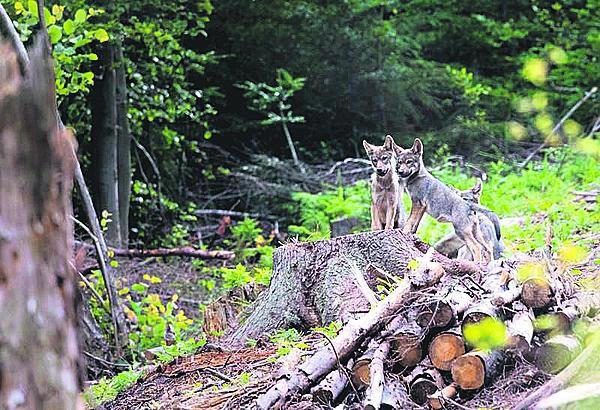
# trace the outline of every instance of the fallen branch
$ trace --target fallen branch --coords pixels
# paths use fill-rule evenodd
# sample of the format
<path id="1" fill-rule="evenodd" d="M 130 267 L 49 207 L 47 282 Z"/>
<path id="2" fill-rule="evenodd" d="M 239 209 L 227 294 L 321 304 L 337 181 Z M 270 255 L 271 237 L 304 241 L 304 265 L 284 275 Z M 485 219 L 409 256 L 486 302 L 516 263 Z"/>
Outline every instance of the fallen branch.
<path id="1" fill-rule="evenodd" d="M 109 247 L 108 249 L 116 256 L 125 257 L 139 257 L 137 258 L 152 257 L 171 256 L 190 257 L 202 259 L 213 259 L 230 260 L 235 257 L 235 253 L 231 251 L 221 250 L 209 250 L 197 249 L 191 246 L 182 246 L 184 247 L 145 249 L 126 249 Z M 75 241 L 76 245 L 88 248 L 92 247 L 91 245 L 85 242 Z"/>
<path id="2" fill-rule="evenodd" d="M 234 211 L 217 209 L 200 209 L 202 210 L 197 210 L 193 213 L 198 216 L 227 216 L 243 218 L 252 218 L 262 220 L 266 220 L 273 221 L 278 220 L 276 216 L 264 214 L 256 213 L 251 213 Z"/>
<path id="3" fill-rule="evenodd" d="M 390 343 L 387 341 L 383 341 L 378 347 L 374 353 L 369 367 L 370 371 L 370 384 L 365 393 L 364 410 L 372 410 L 379 409 L 382 401 L 385 381 L 384 376 L 384 362 L 390 351 Z"/>
<path id="4" fill-rule="evenodd" d="M 451 259 L 445 256 L 434 249 L 432 253 L 432 260 L 440 263 L 446 272 L 451 275 L 455 276 L 472 275 L 476 277 L 481 276 L 481 268 L 475 263 L 476 262 L 458 259 Z M 423 253 L 427 253 L 431 246 L 415 237 L 414 238 L 414 244 L 417 249 Z"/>
<path id="5" fill-rule="evenodd" d="M 115 256 L 138 257 L 176 256 L 191 257 L 202 259 L 213 259 L 230 260 L 235 257 L 235 253 L 231 251 L 221 250 L 207 250 L 197 249 L 190 246 L 183 246 L 185 247 L 169 248 L 145 249 L 131 249 L 109 248 L 109 250 L 113 252 Z"/>

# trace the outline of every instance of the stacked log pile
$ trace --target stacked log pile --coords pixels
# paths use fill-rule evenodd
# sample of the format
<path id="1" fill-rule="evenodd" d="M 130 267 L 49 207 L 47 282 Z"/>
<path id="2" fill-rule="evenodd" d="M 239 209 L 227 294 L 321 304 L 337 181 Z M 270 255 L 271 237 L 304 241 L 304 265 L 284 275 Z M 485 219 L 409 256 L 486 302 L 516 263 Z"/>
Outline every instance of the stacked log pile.
<path id="1" fill-rule="evenodd" d="M 543 274 L 517 280 L 519 264 L 496 260 L 480 275 L 448 275 L 439 263 L 431 261 L 430 252 L 404 280 L 400 280 L 384 299 L 373 304 L 370 311 L 357 319 L 349 320 L 336 338 L 328 339 L 303 363 L 282 375 L 256 402 L 258 408 L 265 409 L 302 404 L 299 408 L 316 408 L 318 404 L 328 406 L 353 403 L 367 409 L 428 407 L 439 409 L 456 402 L 463 402 L 476 392 L 489 386 L 511 361 L 520 358 L 535 363 L 542 372 L 557 373 L 568 365 L 580 352 L 582 342 L 572 330 L 573 321 L 583 317 L 590 318 L 596 315 L 600 300 L 597 295 L 576 292 L 546 264 Z M 489 318 L 505 325 L 506 337 L 502 344 L 487 350 L 464 337 L 466 329 Z"/>

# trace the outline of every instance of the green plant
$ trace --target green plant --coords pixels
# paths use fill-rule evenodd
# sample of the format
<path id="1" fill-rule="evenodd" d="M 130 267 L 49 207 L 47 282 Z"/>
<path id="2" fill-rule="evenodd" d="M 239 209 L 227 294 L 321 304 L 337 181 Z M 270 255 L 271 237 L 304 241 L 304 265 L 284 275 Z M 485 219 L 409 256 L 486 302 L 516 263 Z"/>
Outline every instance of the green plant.
<path id="1" fill-rule="evenodd" d="M 308 349 L 309 345 L 301 341 L 301 335 L 295 328 L 289 328 L 291 329 L 280 330 L 275 333 L 269 337 L 269 340 L 277 345 L 277 350 L 273 359 L 284 356 L 290 353 L 292 349 Z"/>
<path id="2" fill-rule="evenodd" d="M 299 216 L 302 225 L 292 225 L 288 227 L 290 234 L 297 235 L 304 240 L 324 239 L 329 237 L 331 221 L 341 217 L 355 217 L 359 218 L 363 226 L 367 227 L 370 219 L 370 196 L 368 185 L 364 180 L 353 185 L 316 194 L 301 192 L 293 193 L 292 198 L 300 212 Z"/>
<path id="3" fill-rule="evenodd" d="M 339 321 L 334 321 L 329 324 L 329 325 L 322 327 L 316 327 L 311 330 L 324 335 L 328 338 L 331 339 L 337 336 L 342 327 L 342 323 Z"/>
<path id="4" fill-rule="evenodd" d="M 101 405 L 102 403 L 113 400 L 119 393 L 133 384 L 142 377 L 143 373 L 141 370 L 132 370 L 134 369 L 122 372 L 111 378 L 104 377 L 85 391 L 84 396 L 85 399 L 90 408 L 95 408 Z"/>
<path id="5" fill-rule="evenodd" d="M 44 15 L 46 22 L 50 41 L 53 46 L 53 55 L 55 66 L 55 80 L 59 103 L 67 96 L 73 94 L 87 93 L 94 82 L 94 74 L 89 68 L 89 63 L 98 60 L 98 56 L 89 50 L 88 45 L 94 42 L 107 42 L 110 37 L 104 26 L 93 22 L 94 18 L 105 13 L 102 9 L 87 7 L 82 7 L 75 10 L 71 10 L 62 5 L 55 4 L 49 9 L 44 7 Z M 27 43 L 33 35 L 33 30 L 39 23 L 37 2 L 33 0 L 26 1 L 13 1 L 15 27 L 19 32 L 22 40 Z"/>
<path id="6" fill-rule="evenodd" d="M 504 323 L 494 318 L 488 317 L 477 323 L 467 324 L 464 329 L 464 336 L 466 341 L 477 349 L 485 351 L 492 351 L 504 347 L 507 341 L 508 333 Z"/>
<path id="7" fill-rule="evenodd" d="M 120 294 L 126 297 L 129 305 L 125 307 L 125 312 L 132 324 L 129 336 L 130 349 L 139 354 L 148 349 L 161 346 L 166 346 L 165 339 L 165 332 L 170 331 L 174 333 L 175 341 L 175 347 L 167 347 L 175 352 L 179 349 L 183 349 L 195 343 L 186 337 L 186 331 L 192 330 L 193 320 L 188 318 L 182 310 L 177 308 L 178 295 L 173 295 L 165 305 L 158 294 L 148 293 L 149 286 L 161 280 L 155 276 L 145 275 L 143 282 L 135 283 L 129 288 L 121 289 Z"/>
<path id="8" fill-rule="evenodd" d="M 244 96 L 252 100 L 249 108 L 262 114 L 266 117 L 260 121 L 260 125 L 267 126 L 274 124 L 281 124 L 285 136 L 291 153 L 295 163 L 299 167 L 302 172 L 306 172 L 299 162 L 298 156 L 289 130 L 287 124 L 305 122 L 304 116 L 297 116 L 292 113 L 291 106 L 288 101 L 295 93 L 304 87 L 305 78 L 299 77 L 295 78 L 286 70 L 279 67 L 276 71 L 276 85 L 270 85 L 263 83 L 255 83 L 250 81 L 246 81 L 242 84 L 236 85 L 244 91 Z"/>

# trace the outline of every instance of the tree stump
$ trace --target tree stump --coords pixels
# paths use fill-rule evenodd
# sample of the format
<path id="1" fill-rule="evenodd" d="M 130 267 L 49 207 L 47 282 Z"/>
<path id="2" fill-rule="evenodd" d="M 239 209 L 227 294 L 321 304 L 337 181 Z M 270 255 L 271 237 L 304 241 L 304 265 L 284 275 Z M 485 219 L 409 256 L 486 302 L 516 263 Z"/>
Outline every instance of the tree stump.
<path id="1" fill-rule="evenodd" d="M 79 360 L 76 321 L 74 271 L 69 264 L 73 243 L 70 201 L 73 175 L 72 136 L 66 131 L 59 131 L 55 105 L 53 68 L 42 36 L 30 54 L 31 59 L 26 78 L 21 78 L 15 55 L 8 46 L 0 44 L 0 229 L 2 237 L 0 241 L 0 358 L 0 408 L 73 409 L 78 407 L 80 388 L 77 369 Z"/>
<path id="2" fill-rule="evenodd" d="M 399 230 L 388 230 L 349 235 L 321 241 L 289 244 L 276 249 L 273 259 L 273 273 L 270 286 L 255 303 L 252 311 L 248 318 L 230 337 L 231 343 L 241 345 L 249 338 L 256 338 L 281 328 L 294 327 L 305 328 L 324 325 L 336 320 L 346 322 L 357 314 L 369 311 L 369 304 L 357 285 L 352 270 L 357 268 L 364 273 L 369 263 L 392 275 L 404 276 L 409 261 L 423 256 L 411 239 Z M 375 279 L 367 276 L 367 281 L 372 287 Z"/>

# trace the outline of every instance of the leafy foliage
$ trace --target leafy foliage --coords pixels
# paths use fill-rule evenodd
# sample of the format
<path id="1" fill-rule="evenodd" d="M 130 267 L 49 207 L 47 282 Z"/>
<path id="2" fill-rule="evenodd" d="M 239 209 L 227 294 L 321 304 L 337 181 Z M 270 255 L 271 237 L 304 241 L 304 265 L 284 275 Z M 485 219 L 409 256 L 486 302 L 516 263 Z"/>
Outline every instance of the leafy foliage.
<path id="1" fill-rule="evenodd" d="M 87 93 L 94 80 L 94 75 L 90 68 L 91 64 L 99 59 L 89 46 L 96 42 L 107 42 L 110 38 L 108 32 L 102 24 L 98 23 L 96 17 L 103 14 L 105 10 L 88 7 L 83 7 L 72 11 L 63 5 L 54 4 L 51 8 L 44 8 L 44 16 L 47 26 L 50 41 L 53 46 L 53 54 L 55 65 L 55 74 L 56 90 L 59 97 L 59 103 L 64 100 L 66 96 Z M 37 1 L 32 0 L 26 1 L 12 1 L 14 16 L 14 24 L 20 35 L 23 42 L 28 43 L 34 34 L 34 29 L 39 22 Z"/>

